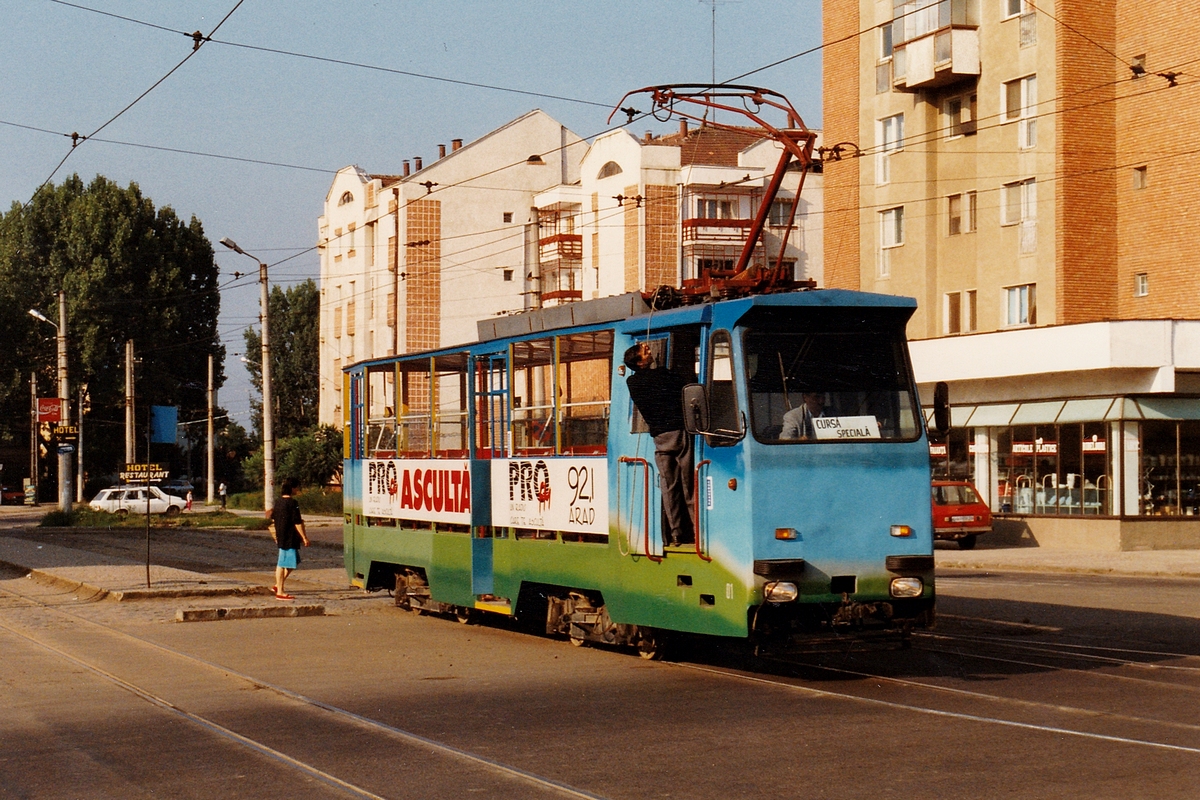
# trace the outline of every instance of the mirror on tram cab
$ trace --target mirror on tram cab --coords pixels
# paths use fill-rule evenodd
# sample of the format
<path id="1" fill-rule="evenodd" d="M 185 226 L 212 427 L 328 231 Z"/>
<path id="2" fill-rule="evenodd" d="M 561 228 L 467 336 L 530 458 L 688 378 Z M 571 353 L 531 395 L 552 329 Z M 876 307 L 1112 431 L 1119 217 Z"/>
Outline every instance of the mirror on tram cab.
<path id="1" fill-rule="evenodd" d="M 682 399 L 684 406 L 684 423 L 686 431 L 690 434 L 707 433 L 709 429 L 709 411 L 707 395 L 704 385 L 699 384 L 688 384 L 683 388 Z"/>
<path id="2" fill-rule="evenodd" d="M 944 438 L 949 432 L 951 425 L 951 415 L 948 384 L 942 380 L 935 384 L 934 401 L 934 428 L 931 432 L 939 439 Z"/>

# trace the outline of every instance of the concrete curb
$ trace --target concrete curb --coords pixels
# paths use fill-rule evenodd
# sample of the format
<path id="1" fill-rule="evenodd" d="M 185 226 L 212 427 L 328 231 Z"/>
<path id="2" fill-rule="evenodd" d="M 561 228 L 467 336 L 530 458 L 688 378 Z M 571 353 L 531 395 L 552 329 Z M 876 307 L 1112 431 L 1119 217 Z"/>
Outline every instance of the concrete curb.
<path id="1" fill-rule="evenodd" d="M 1140 578 L 1164 578 L 1195 579 L 1200 578 L 1200 570 L 1166 570 L 1148 569 L 1144 570 L 1120 569 L 1109 567 L 1069 566 L 1049 564 L 1039 564 L 1004 562 L 989 563 L 945 561 L 937 561 L 936 570 L 951 569 L 978 571 L 994 571 L 1036 573 L 1050 573 L 1084 575 L 1098 575 Z"/>
<path id="2" fill-rule="evenodd" d="M 281 605 L 279 606 L 258 606 L 200 609 L 181 609 L 177 611 L 176 622 L 216 621 L 230 619 L 244 619 L 325 616 L 325 607 L 321 605 Z"/>
<path id="3" fill-rule="evenodd" d="M 274 593 L 268 587 L 249 585 L 198 587 L 156 587 L 116 590 L 108 589 L 84 582 L 73 580 L 54 573 L 38 569 L 30 569 L 22 565 L 0 559 L 1 564 L 20 571 L 25 571 L 29 577 L 43 584 L 57 587 L 72 592 L 78 591 L 90 593 L 98 599 L 112 599 L 118 601 L 164 598 L 205 597 L 248 597 L 258 595 L 270 595 Z"/>

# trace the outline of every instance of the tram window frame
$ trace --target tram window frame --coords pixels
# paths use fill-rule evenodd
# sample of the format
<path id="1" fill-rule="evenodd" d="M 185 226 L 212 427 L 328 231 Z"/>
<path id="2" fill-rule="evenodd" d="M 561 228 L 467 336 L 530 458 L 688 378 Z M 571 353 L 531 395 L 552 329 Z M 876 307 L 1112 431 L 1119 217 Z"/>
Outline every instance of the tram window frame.
<path id="1" fill-rule="evenodd" d="M 383 366 L 368 367 L 364 373 L 366 420 L 365 454 L 367 458 L 395 458 L 397 453 L 397 438 L 398 430 L 396 410 L 397 366 L 390 363 Z"/>
<path id="2" fill-rule="evenodd" d="M 715 435 L 705 435 L 706 444 L 717 447 L 733 446 L 739 442 L 744 431 L 744 418 L 741 413 L 738 399 L 733 336 L 729 330 L 720 329 L 710 332 L 705 363 L 705 382 L 709 411 L 709 430 L 722 432 Z M 722 366 L 720 362 L 728 362 Z"/>
<path id="3" fill-rule="evenodd" d="M 558 429 L 559 453 L 567 455 L 603 455 L 607 453 L 608 430 L 610 425 L 612 390 L 612 371 L 615 335 L 610 328 L 595 331 L 566 334 L 557 337 L 558 365 L 556 369 L 558 388 L 555 394 Z"/>
<path id="4" fill-rule="evenodd" d="M 510 409 L 507 430 L 513 456 L 554 455 L 558 445 L 555 409 L 558 384 L 555 368 L 557 344 L 555 336 L 513 342 L 510 348 L 510 377 L 509 387 Z"/>
<path id="5" fill-rule="evenodd" d="M 398 400 L 396 458 L 429 458 L 432 454 L 433 408 L 432 403 L 431 358 L 427 356 L 396 361 Z"/>
<path id="6" fill-rule="evenodd" d="M 698 371 L 701 355 L 701 343 L 704 338 L 703 326 L 699 324 L 691 324 L 653 332 L 647 335 L 633 337 L 633 344 L 645 343 L 649 345 L 654 362 L 683 377 L 686 383 L 694 383 L 698 381 Z M 631 403 L 630 434 L 649 434 L 649 428 L 635 404 Z"/>
<path id="7" fill-rule="evenodd" d="M 903 327 L 897 332 L 887 319 L 853 319 L 846 317 L 821 320 L 816 315 L 804 325 L 792 327 L 785 321 L 781 327 L 769 315 L 763 315 L 752 324 L 747 322 L 742 332 L 742 341 L 747 395 L 750 403 L 751 429 L 756 440 L 769 445 L 822 444 L 861 442 L 903 443 L 919 440 L 922 430 L 919 405 L 913 384 L 911 367 L 904 349 Z M 857 366 L 846 361 L 840 375 L 833 372 L 823 376 L 806 367 L 806 374 L 794 376 L 795 366 L 786 367 L 784 376 L 768 367 L 765 380 L 756 366 L 760 351 L 754 339 L 769 336 L 772 342 L 783 336 L 827 337 L 876 335 L 877 340 L 863 339 L 863 345 L 874 345 L 873 351 L 864 346 L 855 350 Z M 783 415 L 792 408 L 789 398 L 794 394 L 817 393 L 823 395 L 826 409 L 833 409 L 833 416 L 875 416 L 880 438 L 782 438 Z M 835 341 L 829 352 L 851 352 L 849 348 Z M 890 360 L 870 355 L 886 349 L 892 350 Z M 871 374 L 886 366 L 888 373 Z M 767 388 L 754 388 L 765 381 Z M 848 383 L 847 375 L 856 376 Z"/>
<path id="8" fill-rule="evenodd" d="M 471 362 L 470 354 L 466 351 L 436 355 L 431 359 L 432 377 L 431 383 L 432 401 L 432 443 L 436 457 L 464 458 L 470 455 L 469 405 L 470 401 L 468 388 Z"/>

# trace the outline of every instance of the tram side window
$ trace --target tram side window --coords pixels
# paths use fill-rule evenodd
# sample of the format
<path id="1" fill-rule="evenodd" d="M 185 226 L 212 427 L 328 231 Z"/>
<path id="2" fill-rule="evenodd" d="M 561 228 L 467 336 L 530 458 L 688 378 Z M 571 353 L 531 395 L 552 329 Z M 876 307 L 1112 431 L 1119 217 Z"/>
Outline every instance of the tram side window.
<path id="1" fill-rule="evenodd" d="M 554 405 L 556 383 L 553 367 L 555 358 L 553 337 L 514 343 L 512 347 L 511 425 L 512 449 L 515 454 L 553 454 L 557 445 Z"/>
<path id="2" fill-rule="evenodd" d="M 369 369 L 367 375 L 367 456 L 373 458 L 391 458 L 396 455 L 397 433 L 396 410 L 396 371 L 394 365 L 390 365 Z"/>
<path id="3" fill-rule="evenodd" d="M 688 326 L 672 329 L 668 332 L 656 333 L 643 341 L 649 346 L 654 365 L 663 365 L 672 372 L 682 376 L 686 383 L 696 383 L 699 364 L 699 347 L 701 339 L 700 326 Z M 630 432 L 635 434 L 648 433 L 649 429 L 639 410 L 634 406 Z"/>
<path id="4" fill-rule="evenodd" d="M 437 455 L 448 457 L 467 457 L 469 448 L 468 423 L 468 394 L 467 389 L 469 357 L 466 352 L 435 356 L 433 383 L 435 398 L 433 423 L 435 432 L 434 443 Z"/>
<path id="5" fill-rule="evenodd" d="M 430 456 L 432 415 L 430 365 L 429 358 L 423 357 L 399 362 L 400 408 L 397 453 L 403 457 L 426 457 Z"/>
<path id="6" fill-rule="evenodd" d="M 573 455 L 601 455 L 607 451 L 607 444 L 610 404 L 613 348 L 613 334 L 611 330 L 561 336 L 558 340 L 559 357 L 557 398 L 559 402 L 561 426 L 561 453 Z"/>
<path id="7" fill-rule="evenodd" d="M 713 333 L 710 339 L 708 382 L 708 396 L 710 420 L 709 430 L 734 434 L 742 429 L 733 375 L 732 343 L 729 332 L 720 330 Z M 738 439 L 734 436 L 719 436 L 708 439 L 711 445 L 717 446 L 734 444 Z"/>

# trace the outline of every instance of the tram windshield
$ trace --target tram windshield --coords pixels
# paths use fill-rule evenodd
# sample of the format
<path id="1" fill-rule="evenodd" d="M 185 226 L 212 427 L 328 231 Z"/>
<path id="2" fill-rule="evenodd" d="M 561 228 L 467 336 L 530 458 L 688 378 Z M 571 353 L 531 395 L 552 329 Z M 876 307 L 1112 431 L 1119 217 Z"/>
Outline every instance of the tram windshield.
<path id="1" fill-rule="evenodd" d="M 918 410 L 901 335 L 891 330 L 785 331 L 752 328 L 745 333 L 744 342 L 752 428 L 756 440 L 769 443 L 913 440 L 919 435 Z"/>

